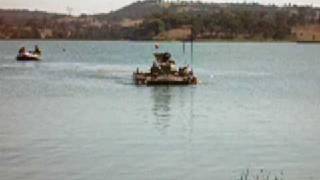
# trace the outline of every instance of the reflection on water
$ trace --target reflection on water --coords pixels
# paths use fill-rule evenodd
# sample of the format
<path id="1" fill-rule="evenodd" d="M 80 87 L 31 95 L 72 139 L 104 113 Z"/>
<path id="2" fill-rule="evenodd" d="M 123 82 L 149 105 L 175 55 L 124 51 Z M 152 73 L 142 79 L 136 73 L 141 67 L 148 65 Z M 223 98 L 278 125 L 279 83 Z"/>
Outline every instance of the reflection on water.
<path id="1" fill-rule="evenodd" d="M 185 123 L 184 124 L 184 130 L 186 133 L 187 138 L 190 143 L 192 139 L 192 136 L 194 128 L 194 121 L 195 117 L 194 108 L 194 90 L 192 87 L 189 92 L 188 90 L 188 93 L 184 93 L 184 91 L 183 90 L 181 94 L 185 94 L 185 97 L 189 97 L 187 98 L 181 98 L 181 104 L 186 104 L 186 110 L 187 110 L 185 114 L 186 118 L 183 118 Z M 183 100 L 188 99 L 188 101 L 186 102 Z"/>
<path id="2" fill-rule="evenodd" d="M 176 127 L 180 127 L 188 140 L 191 141 L 191 137 L 193 130 L 193 126 L 195 116 L 194 109 L 194 90 L 191 86 L 177 87 L 161 86 L 152 87 L 152 94 L 153 102 L 152 111 L 155 118 L 155 125 L 156 129 L 162 133 L 166 133 L 169 127 L 173 125 L 174 123 L 178 123 Z M 174 119 L 174 122 L 170 122 Z"/>
<path id="3" fill-rule="evenodd" d="M 165 133 L 167 128 L 170 126 L 170 122 L 171 114 L 170 116 L 171 110 L 170 105 L 171 107 L 172 89 L 171 91 L 170 87 L 164 86 L 155 86 L 157 87 L 152 87 L 153 106 L 152 110 L 155 117 L 155 123 L 156 127 L 160 132 Z"/>

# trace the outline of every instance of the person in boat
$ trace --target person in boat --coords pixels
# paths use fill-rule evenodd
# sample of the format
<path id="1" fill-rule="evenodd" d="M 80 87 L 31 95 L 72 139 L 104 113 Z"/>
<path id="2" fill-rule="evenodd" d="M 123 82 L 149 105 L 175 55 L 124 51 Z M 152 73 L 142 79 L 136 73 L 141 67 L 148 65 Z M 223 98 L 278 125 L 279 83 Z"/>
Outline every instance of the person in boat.
<path id="1" fill-rule="evenodd" d="M 35 47 L 34 54 L 37 54 L 41 55 L 41 51 L 38 46 L 37 44 Z"/>
<path id="2" fill-rule="evenodd" d="M 21 55 L 26 53 L 26 51 L 25 47 L 22 47 L 20 48 L 18 53 Z"/>
<path id="3" fill-rule="evenodd" d="M 159 66 L 157 62 L 155 61 L 154 61 L 152 66 L 151 69 L 151 73 L 152 75 L 156 75 L 160 73 L 160 71 L 161 71 Z"/>
<path id="4" fill-rule="evenodd" d="M 160 47 L 160 44 L 158 43 L 155 44 L 155 48 L 157 51 Z"/>

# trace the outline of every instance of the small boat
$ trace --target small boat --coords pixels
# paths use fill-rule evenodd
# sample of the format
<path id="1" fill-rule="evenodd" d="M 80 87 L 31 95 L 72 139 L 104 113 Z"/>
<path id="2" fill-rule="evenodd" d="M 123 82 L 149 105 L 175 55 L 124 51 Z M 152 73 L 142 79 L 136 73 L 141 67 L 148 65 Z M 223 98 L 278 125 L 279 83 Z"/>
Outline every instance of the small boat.
<path id="1" fill-rule="evenodd" d="M 37 61 L 41 60 L 41 56 L 40 54 L 32 53 L 21 53 L 17 55 L 16 59 L 19 61 Z"/>
<path id="2" fill-rule="evenodd" d="M 19 61 L 37 61 L 41 60 L 41 50 L 37 47 L 39 46 L 35 46 L 35 50 L 33 51 L 31 51 L 27 52 L 25 48 L 25 47 L 20 48 L 20 49 L 16 58 L 18 62 Z"/>
<path id="3" fill-rule="evenodd" d="M 140 72 L 138 68 L 137 71 L 133 73 L 133 78 L 136 85 L 194 85 L 198 84 L 198 80 L 196 76 L 194 76 L 193 71 L 187 66 L 178 68 L 177 70 L 176 63 L 171 58 L 171 54 L 166 52 L 167 53 L 155 53 L 154 55 L 156 59 L 156 60 L 150 70 L 150 72 Z"/>

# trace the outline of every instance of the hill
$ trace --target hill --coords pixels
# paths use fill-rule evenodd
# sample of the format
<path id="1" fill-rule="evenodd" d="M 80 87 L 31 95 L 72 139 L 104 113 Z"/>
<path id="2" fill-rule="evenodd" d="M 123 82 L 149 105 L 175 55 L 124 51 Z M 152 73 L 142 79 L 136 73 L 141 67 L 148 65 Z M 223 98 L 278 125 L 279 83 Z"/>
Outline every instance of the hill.
<path id="1" fill-rule="evenodd" d="M 174 3 L 160 2 L 157 0 L 147 0 L 133 3 L 116 11 L 104 14 L 73 16 L 62 14 L 49 13 L 41 11 L 15 10 L 0 10 L 0 38 L 5 39 L 37 38 L 46 39 L 98 39 L 111 40 L 118 39 L 141 40 L 150 40 L 154 39 L 165 40 L 171 40 L 186 39 L 190 37 L 190 28 L 192 27 L 196 39 L 258 40 L 289 40 L 293 38 L 292 28 L 311 24 L 320 24 L 320 9 L 307 6 L 300 6 L 290 5 L 282 7 L 271 5 L 262 5 L 254 3 L 217 3 L 185 2 Z"/>
<path id="2" fill-rule="evenodd" d="M 63 17 L 67 16 L 66 15 L 50 13 L 48 13 L 44 11 L 37 11 L 21 10 L 7 9 L 9 10 L 0 9 L 0 19 L 3 24 L 10 25 L 22 24 L 28 21 L 37 21 L 45 19 L 55 19 Z"/>
<path id="3" fill-rule="evenodd" d="M 161 5 L 154 1 L 137 1 L 120 9 L 116 11 L 112 11 L 112 12 L 105 14 L 98 14 L 93 16 L 101 20 L 116 21 L 117 21 L 125 19 L 131 19 L 135 20 L 137 19 L 141 19 L 156 13 L 161 13 L 162 9 Z"/>

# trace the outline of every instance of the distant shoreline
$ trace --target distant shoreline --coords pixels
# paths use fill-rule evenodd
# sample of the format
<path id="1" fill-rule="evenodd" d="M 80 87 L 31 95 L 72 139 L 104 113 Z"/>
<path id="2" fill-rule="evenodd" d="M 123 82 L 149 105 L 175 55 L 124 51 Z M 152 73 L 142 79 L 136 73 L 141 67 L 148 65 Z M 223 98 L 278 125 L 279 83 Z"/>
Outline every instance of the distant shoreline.
<path id="1" fill-rule="evenodd" d="M 0 41 L 46 41 L 71 41 L 69 42 L 75 41 L 79 41 L 77 42 L 84 41 L 95 41 L 100 42 L 98 41 L 104 42 L 102 41 L 119 42 L 184 42 L 181 40 L 132 40 L 124 39 L 120 40 L 104 39 L 0 39 Z M 200 39 L 192 41 L 195 42 L 200 43 L 211 42 L 215 42 L 220 43 L 218 42 L 225 43 L 242 43 L 240 42 L 247 43 L 251 43 L 249 42 L 256 43 L 316 43 L 320 43 L 320 41 L 318 42 L 299 41 L 291 40 L 245 40 L 238 40 L 240 39 L 232 40 L 212 39 Z M 189 42 L 191 41 L 187 41 L 185 42 Z"/>

